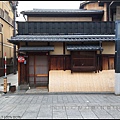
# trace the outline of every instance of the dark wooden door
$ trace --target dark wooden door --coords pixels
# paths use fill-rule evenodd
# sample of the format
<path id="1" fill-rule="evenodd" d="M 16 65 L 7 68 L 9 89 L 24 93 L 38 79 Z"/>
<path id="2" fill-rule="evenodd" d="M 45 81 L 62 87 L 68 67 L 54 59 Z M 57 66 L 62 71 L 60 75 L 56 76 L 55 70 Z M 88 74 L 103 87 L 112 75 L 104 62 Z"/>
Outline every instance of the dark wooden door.
<path id="1" fill-rule="evenodd" d="M 102 69 L 104 70 L 108 70 L 108 57 L 103 57 L 102 62 L 103 62 L 102 65 Z"/>
<path id="2" fill-rule="evenodd" d="M 29 56 L 29 81 L 30 87 L 47 87 L 48 85 L 48 60 L 47 56 L 31 55 L 33 56 Z"/>
<path id="3" fill-rule="evenodd" d="M 111 57 L 109 59 L 109 69 L 114 69 L 114 59 L 115 58 Z"/>
<path id="4" fill-rule="evenodd" d="M 105 58 L 104 56 L 102 62 L 103 60 L 103 70 L 107 70 L 114 69 L 114 57 L 105 56 Z"/>

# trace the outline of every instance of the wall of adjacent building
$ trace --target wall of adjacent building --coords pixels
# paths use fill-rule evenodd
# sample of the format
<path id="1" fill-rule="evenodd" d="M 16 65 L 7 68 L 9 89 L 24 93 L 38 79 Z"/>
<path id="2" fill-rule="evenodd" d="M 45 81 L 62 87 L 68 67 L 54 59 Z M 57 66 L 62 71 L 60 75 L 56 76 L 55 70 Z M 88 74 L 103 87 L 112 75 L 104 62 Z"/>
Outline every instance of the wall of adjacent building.
<path id="1" fill-rule="evenodd" d="M 13 27 L 10 23 L 9 25 L 9 22 L 6 22 L 6 19 L 2 18 L 4 19 L 0 18 L 0 23 L 4 26 L 2 27 L 3 39 L 3 53 L 7 52 L 6 53 L 8 58 L 14 57 L 13 56 L 13 44 L 10 43 L 6 40 L 9 38 L 12 36 L 13 36 Z M 0 7 L 3 11 L 7 11 L 10 18 L 13 19 L 13 12 L 11 7 L 9 3 L 9 1 L 1 1 L 0 3 Z"/>
<path id="2" fill-rule="evenodd" d="M 0 1 L 0 8 L 7 11 L 8 12 L 10 17 L 13 18 L 13 14 L 12 9 L 10 5 L 9 1 Z"/>
<path id="3" fill-rule="evenodd" d="M 9 38 L 12 36 L 13 36 L 13 27 L 9 25 L 4 21 L 2 21 L 3 27 L 3 40 L 4 38 L 3 47 L 4 45 L 3 49 L 3 53 L 7 52 L 6 53 L 8 58 L 13 57 L 13 52 L 10 56 L 9 52 L 12 51 L 13 51 L 13 44 L 10 43 L 6 40 Z"/>
<path id="4" fill-rule="evenodd" d="M 84 9 L 91 10 L 104 10 L 104 13 L 102 21 L 107 21 L 107 5 L 108 4 L 104 3 L 104 6 L 99 6 L 99 3 L 97 2 L 95 3 L 90 3 L 85 6 Z"/>
<path id="5" fill-rule="evenodd" d="M 0 24 L 2 24 L 2 32 L 1 30 L 0 34 L 1 32 L 0 37 L 0 67 L 4 66 L 2 65 L 3 63 L 1 62 L 3 59 L 2 60 L 2 55 L 3 53 L 3 58 L 4 58 L 6 52 L 7 64 L 11 64 L 12 63 L 13 55 L 13 44 L 9 43 L 7 39 L 12 37 L 10 36 L 13 36 L 13 12 L 11 7 L 9 1 L 0 1 L 0 9 L 3 13 L 4 11 L 4 14 L 3 15 L 0 15 L 1 16 L 0 19 Z M 2 40 L 1 33 L 2 35 L 3 33 L 3 50 L 2 47 L 2 43 L 1 45 Z M 5 12 L 6 10 L 7 14 L 6 16 L 5 13 Z M 9 70 L 8 74 L 10 72 Z M 1 73 L 0 75 L 1 77 Z M 1 11 L 0 13 L 1 14 Z"/>

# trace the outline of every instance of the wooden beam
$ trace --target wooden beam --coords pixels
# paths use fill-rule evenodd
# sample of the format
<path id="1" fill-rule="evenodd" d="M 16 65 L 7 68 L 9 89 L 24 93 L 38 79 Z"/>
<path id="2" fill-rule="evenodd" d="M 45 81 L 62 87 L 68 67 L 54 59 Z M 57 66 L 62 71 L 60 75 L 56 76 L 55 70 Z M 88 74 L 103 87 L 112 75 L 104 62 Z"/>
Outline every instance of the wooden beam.
<path id="1" fill-rule="evenodd" d="M 47 74 L 36 74 L 37 77 L 47 77 L 49 75 Z"/>
<path id="2" fill-rule="evenodd" d="M 65 63 L 66 56 L 65 58 L 65 42 L 63 42 L 63 56 L 64 54 L 63 59 L 63 68 L 65 72 L 66 61 Z"/>
<path id="3" fill-rule="evenodd" d="M 18 61 L 18 85 L 20 85 L 20 78 L 21 80 L 20 75 L 20 63 Z"/>

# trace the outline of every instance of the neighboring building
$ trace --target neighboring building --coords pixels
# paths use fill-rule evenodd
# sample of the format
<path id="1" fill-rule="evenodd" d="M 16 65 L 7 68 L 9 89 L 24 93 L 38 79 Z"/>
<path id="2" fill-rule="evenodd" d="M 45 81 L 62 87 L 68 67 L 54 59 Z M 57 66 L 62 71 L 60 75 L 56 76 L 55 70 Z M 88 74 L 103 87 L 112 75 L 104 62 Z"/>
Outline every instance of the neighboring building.
<path id="1" fill-rule="evenodd" d="M 97 10 L 95 9 L 100 10 L 104 10 L 104 14 L 102 20 L 103 21 L 113 21 L 120 20 L 120 11 L 119 13 L 120 9 L 120 2 L 116 1 L 111 1 L 105 2 L 107 1 L 103 2 L 105 1 L 98 1 L 100 2 L 94 1 L 88 1 L 90 2 L 85 2 L 81 3 L 79 8 L 81 9 L 92 10 Z"/>
<path id="2" fill-rule="evenodd" d="M 18 22 L 18 32 L 17 36 L 7 40 L 10 42 L 18 46 L 18 57 L 23 57 L 23 62 L 18 62 L 18 82 L 20 89 L 26 89 L 34 87 L 47 87 L 49 92 L 114 92 L 114 67 L 115 45 L 115 23 L 111 21 L 105 21 L 107 20 L 105 8 L 101 9 L 97 8 L 93 10 L 79 9 L 37 9 L 22 11 L 23 16 L 27 15 L 27 22 Z"/>
<path id="3" fill-rule="evenodd" d="M 13 71 L 13 44 L 10 43 L 6 40 L 9 38 L 12 36 L 13 36 L 13 14 L 12 5 L 12 1 L 0 1 L 0 76 L 4 76 L 4 62 L 5 54 L 6 52 L 7 62 L 7 74 L 12 73 Z"/>

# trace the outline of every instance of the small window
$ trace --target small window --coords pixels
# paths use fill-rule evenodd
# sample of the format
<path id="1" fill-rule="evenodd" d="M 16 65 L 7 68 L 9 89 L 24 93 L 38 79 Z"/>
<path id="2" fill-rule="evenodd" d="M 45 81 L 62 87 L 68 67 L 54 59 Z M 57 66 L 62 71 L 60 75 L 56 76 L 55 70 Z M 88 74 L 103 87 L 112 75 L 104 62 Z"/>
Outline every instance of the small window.
<path id="1" fill-rule="evenodd" d="M 5 9 L 4 14 L 4 19 L 8 21 L 9 17 L 9 14 Z"/>
<path id="2" fill-rule="evenodd" d="M 3 26 L 0 22 L 0 32 L 2 32 L 2 28 Z"/>
<path id="3" fill-rule="evenodd" d="M 0 15 L 3 19 L 4 15 L 4 12 L 0 7 Z"/>

